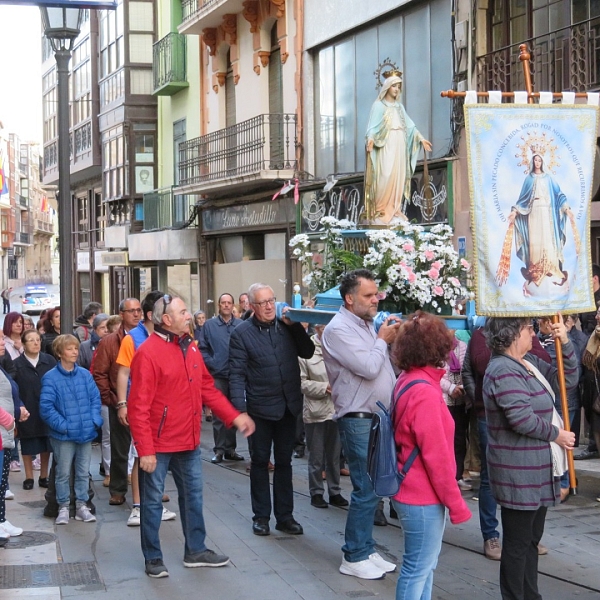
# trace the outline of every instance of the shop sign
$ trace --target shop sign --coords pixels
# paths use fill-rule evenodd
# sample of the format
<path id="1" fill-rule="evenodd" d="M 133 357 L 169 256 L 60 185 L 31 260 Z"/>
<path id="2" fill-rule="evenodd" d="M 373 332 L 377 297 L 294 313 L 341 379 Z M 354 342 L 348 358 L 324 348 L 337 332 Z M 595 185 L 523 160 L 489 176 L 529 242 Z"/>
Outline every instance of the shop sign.
<path id="1" fill-rule="evenodd" d="M 202 210 L 203 232 L 211 232 L 234 229 L 258 228 L 278 224 L 285 224 L 295 221 L 295 209 L 292 197 L 274 201 L 270 200 L 256 203 L 232 206 L 222 208 L 206 209 Z"/>
<path id="2" fill-rule="evenodd" d="M 106 266 L 128 266 L 129 264 L 127 251 L 118 251 L 114 252 L 107 252 L 102 255 L 102 263 Z"/>
<path id="3" fill-rule="evenodd" d="M 90 268 L 90 257 L 89 252 L 77 252 L 77 272 L 89 272 Z"/>

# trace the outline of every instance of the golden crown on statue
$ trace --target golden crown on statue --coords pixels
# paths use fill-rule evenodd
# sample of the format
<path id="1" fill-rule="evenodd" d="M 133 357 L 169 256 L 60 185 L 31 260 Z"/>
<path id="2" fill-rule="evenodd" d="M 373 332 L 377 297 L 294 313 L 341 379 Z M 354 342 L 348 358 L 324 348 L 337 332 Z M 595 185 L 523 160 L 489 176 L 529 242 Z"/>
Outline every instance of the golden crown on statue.
<path id="1" fill-rule="evenodd" d="M 383 60 L 378 66 L 374 73 L 377 82 L 376 89 L 378 89 L 382 87 L 384 81 L 390 77 L 395 76 L 402 78 L 402 73 L 396 63 L 392 62 L 389 57 Z"/>
<path id="2" fill-rule="evenodd" d="M 393 69 L 382 73 L 381 76 L 385 79 L 395 76 L 401 78 L 402 78 L 402 72 L 397 69 Z"/>
<path id="3" fill-rule="evenodd" d="M 544 163 L 543 167 L 546 172 L 550 171 L 554 174 L 556 173 L 555 169 L 560 166 L 559 157 L 557 154 L 558 146 L 554 143 L 554 138 L 548 138 L 546 133 L 540 133 L 536 131 L 531 131 L 521 137 L 523 143 L 516 145 L 520 152 L 514 156 L 519 159 L 518 166 L 525 166 L 524 173 L 529 173 L 534 155 L 538 155 L 542 157 Z"/>

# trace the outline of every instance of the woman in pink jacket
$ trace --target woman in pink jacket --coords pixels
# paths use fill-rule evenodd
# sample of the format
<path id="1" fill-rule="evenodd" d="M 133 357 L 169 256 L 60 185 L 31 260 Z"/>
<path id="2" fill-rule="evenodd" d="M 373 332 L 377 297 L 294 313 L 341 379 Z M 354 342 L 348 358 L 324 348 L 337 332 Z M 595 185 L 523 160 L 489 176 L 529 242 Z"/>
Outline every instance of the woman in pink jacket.
<path id="1" fill-rule="evenodd" d="M 399 516 L 404 534 L 405 546 L 403 561 L 396 592 L 396 600 L 427 600 L 431 598 L 433 575 L 441 548 L 447 509 L 453 524 L 465 523 L 472 515 L 462 497 L 455 478 L 456 466 L 454 455 L 454 422 L 443 397 L 440 383 L 448 357 L 453 345 L 453 335 L 441 319 L 425 312 L 419 311 L 410 316 L 399 330 L 393 349 L 395 363 L 402 372 L 399 377 L 394 390 L 395 405 L 394 418 L 395 436 L 399 470 L 403 467 L 415 447 L 419 452 L 398 493 L 392 501 Z M 415 381 L 419 381 L 404 392 L 403 388 Z"/>

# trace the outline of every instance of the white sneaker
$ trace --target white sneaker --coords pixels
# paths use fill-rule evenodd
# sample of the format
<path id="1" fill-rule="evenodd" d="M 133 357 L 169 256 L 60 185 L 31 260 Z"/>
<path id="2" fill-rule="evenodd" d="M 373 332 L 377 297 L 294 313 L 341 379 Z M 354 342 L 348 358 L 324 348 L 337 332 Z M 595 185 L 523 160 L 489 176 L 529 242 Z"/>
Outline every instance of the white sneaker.
<path id="1" fill-rule="evenodd" d="M 5 500 L 13 500 L 15 497 L 14 493 L 9 489 L 7 489 L 5 493 Z"/>
<path id="2" fill-rule="evenodd" d="M 176 519 L 177 514 L 169 510 L 165 507 L 163 507 L 163 511 L 161 519 L 163 521 L 168 521 Z"/>
<path id="3" fill-rule="evenodd" d="M 59 510 L 58 516 L 55 520 L 55 524 L 58 525 L 67 525 L 69 522 L 70 515 L 69 514 L 69 507 L 61 507 Z"/>
<path id="4" fill-rule="evenodd" d="M 386 572 L 373 563 L 370 559 L 356 562 L 349 562 L 343 559 L 339 569 L 340 573 L 363 579 L 381 579 L 385 577 Z"/>
<path id="5" fill-rule="evenodd" d="M 9 521 L 4 521 L 6 522 L 0 523 L 0 529 L 11 537 L 19 536 L 23 533 L 23 529 L 12 525 Z"/>
<path id="6" fill-rule="evenodd" d="M 21 470 L 21 466 L 19 461 L 12 461 L 10 462 L 10 466 L 9 468 L 11 472 L 20 472 Z"/>
<path id="7" fill-rule="evenodd" d="M 81 505 L 76 511 L 75 518 L 77 521 L 90 522 L 96 522 L 96 518 L 91 512 L 87 505 Z"/>
<path id="8" fill-rule="evenodd" d="M 136 527 L 140 526 L 140 508 L 136 506 L 132 508 L 130 515 L 127 521 L 127 526 L 132 527 Z"/>
<path id="9" fill-rule="evenodd" d="M 41 462 L 39 456 L 32 461 L 32 466 L 33 470 L 38 471 L 41 469 Z"/>
<path id="10" fill-rule="evenodd" d="M 465 479 L 459 479 L 457 483 L 459 488 L 462 490 L 467 491 L 472 490 L 472 485 L 464 480 Z"/>
<path id="11" fill-rule="evenodd" d="M 396 569 L 396 565 L 393 563 L 385 560 L 379 553 L 375 552 L 369 556 L 369 560 L 374 564 L 380 569 L 388 573 L 394 572 Z"/>

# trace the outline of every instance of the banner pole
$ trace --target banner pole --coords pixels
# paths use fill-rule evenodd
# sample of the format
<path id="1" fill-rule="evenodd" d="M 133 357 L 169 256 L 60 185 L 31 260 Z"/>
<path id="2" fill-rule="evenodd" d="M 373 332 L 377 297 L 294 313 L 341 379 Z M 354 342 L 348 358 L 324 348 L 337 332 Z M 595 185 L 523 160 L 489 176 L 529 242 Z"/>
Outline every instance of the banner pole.
<path id="1" fill-rule="evenodd" d="M 555 339 L 556 349 L 556 357 L 562 414 L 565 430 L 571 431 L 571 427 L 568 406 L 563 357 L 562 348 L 562 342 L 557 338 Z M 573 454 L 573 450 L 568 450 L 567 454 L 570 494 L 577 495 L 577 486 Z M 559 323 L 561 317 L 558 315 L 552 315 L 552 323 Z"/>

